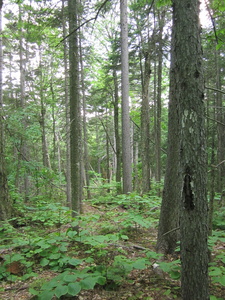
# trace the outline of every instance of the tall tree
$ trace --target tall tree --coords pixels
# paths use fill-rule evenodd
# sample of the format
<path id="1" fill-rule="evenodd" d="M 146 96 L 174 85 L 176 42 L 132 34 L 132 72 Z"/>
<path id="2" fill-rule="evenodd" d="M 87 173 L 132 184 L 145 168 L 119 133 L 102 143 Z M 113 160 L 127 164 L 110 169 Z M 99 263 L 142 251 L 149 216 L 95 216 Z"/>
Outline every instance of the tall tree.
<path id="1" fill-rule="evenodd" d="M 4 136 L 3 105 L 2 75 L 3 61 L 2 40 L 2 11 L 3 1 L 0 1 L 0 192 L 0 221 L 6 220 L 10 217 L 12 209 L 12 204 L 11 204 L 8 192 L 8 188 L 6 172 L 5 165 L 6 167 L 5 160 L 5 149 Z"/>
<path id="2" fill-rule="evenodd" d="M 39 50 L 39 64 L 40 84 L 40 93 L 39 98 L 40 96 L 40 102 L 41 108 L 39 121 L 41 129 L 42 135 L 42 150 L 43 166 L 51 168 L 50 167 L 50 161 L 48 151 L 47 141 L 46 134 L 46 109 L 44 101 L 44 88 L 43 73 L 42 66 L 43 68 L 42 57 L 42 50 L 40 45 Z"/>
<path id="3" fill-rule="evenodd" d="M 127 0 L 120 0 L 120 11 L 121 33 L 121 56 L 122 78 L 122 82 L 121 80 L 122 86 L 122 153 L 123 175 L 123 192 L 128 193 L 132 191 L 132 170 L 131 163 L 130 128 L 129 105 L 129 73 L 128 50 L 128 35 L 127 12 Z"/>
<path id="4" fill-rule="evenodd" d="M 81 141 L 80 118 L 80 108 L 79 85 L 79 58 L 78 35 L 78 31 L 76 30 L 78 26 L 78 0 L 68 0 L 69 20 L 69 29 L 70 33 L 69 40 L 69 59 L 70 81 L 70 137 L 71 159 L 71 200 L 73 215 L 74 216 L 80 212 L 81 200 Z"/>
<path id="5" fill-rule="evenodd" d="M 217 110 L 216 114 L 217 118 L 217 125 L 218 147 L 217 153 L 218 165 L 218 192 L 224 195 L 225 193 L 224 189 L 225 185 L 224 186 L 225 174 L 225 129 L 224 131 L 225 114 L 223 109 L 223 105 L 222 94 L 218 92 L 217 91 L 216 98 L 216 102 Z M 222 88 L 222 81 L 221 83 L 222 73 L 221 60 L 222 60 L 221 56 L 221 52 L 222 51 L 218 50 L 215 52 L 216 58 L 216 88 L 219 90 L 223 89 Z"/>
<path id="6" fill-rule="evenodd" d="M 182 187 L 182 183 L 179 168 L 179 144 L 180 140 L 179 133 L 179 120 L 177 110 L 178 102 L 178 98 L 174 97 L 175 80 L 174 73 L 171 67 L 170 74 L 170 92 L 169 96 L 168 119 L 168 135 L 167 158 L 163 192 L 162 197 L 157 240 L 157 251 L 166 254 L 171 254 L 175 251 L 179 237 L 179 216 L 180 196 L 180 192 Z M 160 108 L 160 104 L 158 102 L 157 108 L 157 114 L 156 119 L 159 126 Z M 158 85 L 160 81 L 160 68 L 161 61 L 159 61 L 158 72 Z M 162 19 L 159 25 L 160 34 L 159 38 L 161 38 L 161 34 Z M 159 86 L 157 97 L 159 97 L 161 92 Z M 159 42 L 159 48 L 161 48 L 161 42 Z M 161 101 L 161 99 L 157 99 L 157 102 Z M 157 134 L 157 140 L 160 135 Z"/>
<path id="7" fill-rule="evenodd" d="M 206 145 L 204 117 L 204 86 L 202 62 L 202 53 L 200 33 L 199 10 L 199 0 L 172 0 L 173 10 L 172 51 L 171 74 L 172 78 L 171 97 L 176 99 L 180 130 L 179 157 L 179 164 L 182 183 L 180 209 L 181 258 L 182 270 L 181 276 L 182 300 L 199 299 L 209 299 L 208 288 L 208 255 L 207 240 L 208 230 L 207 221 L 206 170 L 207 165 L 206 156 Z"/>
<path id="8" fill-rule="evenodd" d="M 70 121 L 69 100 L 69 92 L 68 85 L 69 87 L 68 68 L 68 54 L 67 41 L 65 38 L 67 34 L 66 29 L 66 25 L 65 0 L 62 0 L 62 19 L 63 35 L 64 39 L 63 44 L 63 51 L 64 57 L 63 55 L 64 65 L 65 74 L 64 89 L 65 96 L 66 116 L 66 133 L 67 131 L 66 140 L 66 188 L 67 202 L 70 206 L 71 202 L 71 171 L 70 162 L 71 161 L 70 154 L 70 133 L 69 135 L 70 129 Z"/>
<path id="9" fill-rule="evenodd" d="M 171 72 L 170 77 L 170 90 L 168 118 L 168 136 L 167 159 L 165 176 L 164 180 L 164 184 L 160 214 L 158 231 L 157 244 L 156 249 L 160 252 L 166 254 L 170 254 L 174 252 L 178 242 L 179 238 L 179 215 L 180 193 L 182 186 L 181 178 L 179 168 L 179 140 L 180 142 L 179 133 L 179 121 L 177 112 L 178 98 L 173 97 L 174 81 L 173 75 L 175 74 Z"/>
<path id="10" fill-rule="evenodd" d="M 165 11 L 164 8 L 162 12 L 158 12 L 159 29 L 158 36 L 158 66 L 157 71 L 158 75 L 157 82 L 157 94 L 155 120 L 156 125 L 155 138 L 155 144 L 156 169 L 155 167 L 156 172 L 155 173 L 156 181 L 160 182 L 161 178 L 161 127 L 162 101 L 161 97 L 162 93 L 162 79 L 163 57 L 163 32 L 165 15 Z"/>
<path id="11" fill-rule="evenodd" d="M 114 87 L 114 103 L 113 101 L 114 109 L 114 123 L 116 151 L 116 175 L 117 189 L 117 193 L 121 193 L 121 147 L 120 142 L 119 123 L 119 96 L 118 79 L 117 72 L 115 67 L 113 67 L 113 71 Z"/>
<path id="12" fill-rule="evenodd" d="M 23 31 L 22 22 L 23 24 L 22 16 L 23 12 L 22 11 L 21 3 L 19 3 L 19 20 L 20 28 L 19 33 L 20 31 L 19 40 L 19 47 L 20 67 L 20 106 L 23 111 L 25 110 L 26 103 L 25 96 L 25 83 L 26 69 L 25 71 L 26 58 L 23 54 L 27 55 L 27 53 L 24 49 L 23 36 L 24 35 Z M 21 186 L 21 183 L 20 186 L 21 190 L 24 194 L 25 201 L 27 201 L 29 196 L 29 180 L 26 168 L 25 169 L 23 181 Z M 22 135 L 21 138 L 21 142 L 20 153 L 21 161 L 25 161 L 28 160 L 28 153 L 27 144 L 24 135 Z M 24 115 L 23 122 L 24 130 L 26 130 L 26 117 L 24 113 Z"/>
<path id="13" fill-rule="evenodd" d="M 150 126 L 149 103 L 149 85 L 151 73 L 151 46 L 149 32 L 148 34 L 148 49 L 145 53 L 144 67 L 143 78 L 142 93 L 141 116 L 141 146 L 142 168 L 142 192 L 147 194 L 150 190 Z"/>
<path id="14" fill-rule="evenodd" d="M 79 41 L 79 45 L 80 63 L 81 74 L 82 100 L 82 112 L 83 118 L 82 122 L 83 136 L 83 154 L 84 170 L 84 174 L 87 191 L 87 198 L 89 199 L 91 198 L 90 185 L 89 171 L 88 148 L 87 142 L 88 140 L 87 123 L 86 110 L 86 99 L 85 90 L 84 73 L 83 58 L 82 51 L 81 38 Z"/>

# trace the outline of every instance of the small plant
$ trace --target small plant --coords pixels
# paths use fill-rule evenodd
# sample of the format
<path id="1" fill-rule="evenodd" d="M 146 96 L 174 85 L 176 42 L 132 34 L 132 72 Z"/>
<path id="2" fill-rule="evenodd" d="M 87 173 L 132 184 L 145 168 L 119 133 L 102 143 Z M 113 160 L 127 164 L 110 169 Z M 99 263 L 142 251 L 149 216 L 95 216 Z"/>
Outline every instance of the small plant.
<path id="1" fill-rule="evenodd" d="M 214 213 L 213 222 L 213 228 L 214 230 L 218 229 L 225 230 L 225 207 L 221 207 L 220 209 L 215 211 Z"/>
<path id="2" fill-rule="evenodd" d="M 104 285 L 106 281 L 106 278 L 102 276 L 98 272 L 90 273 L 90 268 L 85 268 L 87 269 L 76 271 L 67 271 L 60 274 L 48 282 L 44 283 L 42 286 L 37 288 L 36 286 L 29 288 L 29 292 L 34 295 L 37 295 L 39 300 L 51 299 L 55 296 L 59 298 L 64 295 L 75 296 L 83 289 L 93 289 L 96 284 Z"/>

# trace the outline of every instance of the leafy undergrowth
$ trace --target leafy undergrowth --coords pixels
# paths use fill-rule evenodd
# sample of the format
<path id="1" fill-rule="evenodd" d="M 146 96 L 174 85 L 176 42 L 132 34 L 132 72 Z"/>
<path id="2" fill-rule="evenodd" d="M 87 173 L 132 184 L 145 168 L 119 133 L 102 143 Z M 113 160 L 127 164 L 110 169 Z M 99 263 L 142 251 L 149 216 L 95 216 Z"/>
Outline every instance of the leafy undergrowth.
<path id="1" fill-rule="evenodd" d="M 181 299 L 180 292 L 180 267 L 179 254 L 175 257 L 168 257 L 164 260 L 155 250 L 160 201 L 157 197 L 141 197 L 134 194 L 127 196 L 123 195 L 115 197 L 101 197 L 88 202 L 84 202 L 83 213 L 79 218 L 71 220 L 70 216 L 71 212 L 66 208 L 58 204 L 39 203 L 34 206 L 20 206 L 20 214 L 6 223 L 1 224 L 0 231 L 1 244 L 0 251 L 0 278 L 2 283 L 0 289 L 0 299 L 37 299 L 41 300 L 62 299 L 78 299 L 82 300 L 107 299 L 115 300 L 122 299 L 134 300 L 139 299 L 164 299 Z M 225 273 L 225 234 L 221 231 L 215 231 L 213 236 L 210 240 L 210 246 L 212 250 L 212 259 L 209 269 L 211 278 L 210 289 L 211 299 L 224 299 Z"/>

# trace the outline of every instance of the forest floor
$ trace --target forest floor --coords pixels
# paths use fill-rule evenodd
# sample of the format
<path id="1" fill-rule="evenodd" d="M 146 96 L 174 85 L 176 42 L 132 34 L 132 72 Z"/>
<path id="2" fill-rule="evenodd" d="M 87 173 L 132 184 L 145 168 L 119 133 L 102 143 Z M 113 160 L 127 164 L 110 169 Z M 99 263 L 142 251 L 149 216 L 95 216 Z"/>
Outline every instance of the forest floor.
<path id="1" fill-rule="evenodd" d="M 156 300 L 181 299 L 180 280 L 171 279 L 169 275 L 158 268 L 157 261 L 153 259 L 149 265 L 143 269 L 133 269 L 124 279 L 120 280 L 118 284 L 108 282 L 107 286 L 96 285 L 94 289 L 86 290 L 81 290 L 79 294 L 75 296 L 63 296 L 59 299 L 96 300 L 120 300 L 124 299 L 131 300 L 143 299 L 148 300 Z M 102 255 L 99 260 L 104 259 L 110 264 L 110 259 L 121 253 L 125 253 L 126 257 L 130 259 L 138 259 L 144 256 L 143 250 L 155 251 L 156 240 L 157 236 L 156 222 L 151 228 L 140 228 L 142 227 L 129 228 L 126 233 L 130 239 L 109 243 L 107 246 L 107 250 L 105 253 L 105 259 Z M 29 289 L 36 281 L 45 282 L 55 277 L 58 273 L 49 269 L 37 267 L 35 271 L 39 276 L 35 278 L 30 278 L 24 281 L 18 280 L 13 282 L 3 281 L 0 286 L 0 299 L 5 300 L 9 299 L 24 300 L 39 299 L 29 293 Z M 98 233 L 104 234 L 107 230 L 106 226 L 102 230 L 100 220 L 105 218 L 106 211 L 103 206 L 99 207 L 96 205 L 85 204 L 83 211 L 84 215 L 95 216 L 99 215 L 100 217 L 97 221 L 91 220 L 88 226 Z M 215 284 L 210 284 L 210 294 L 216 297 L 211 299 L 225 299 L 225 288 Z M 85 258 L 85 247 L 80 246 L 79 248 L 71 248 L 72 255 L 77 258 Z M 121 207 L 116 207 L 112 209 L 115 216 L 127 211 Z M 166 257 L 165 262 L 171 262 L 180 257 L 178 253 L 176 257 Z M 64 224 L 60 230 L 64 231 L 68 230 L 68 224 Z M 225 249 L 225 244 L 221 244 L 216 247 Z M 111 219 L 111 224 L 115 221 Z M 54 227 L 50 230 L 55 231 Z M 19 266 L 14 267 L 19 269 Z"/>

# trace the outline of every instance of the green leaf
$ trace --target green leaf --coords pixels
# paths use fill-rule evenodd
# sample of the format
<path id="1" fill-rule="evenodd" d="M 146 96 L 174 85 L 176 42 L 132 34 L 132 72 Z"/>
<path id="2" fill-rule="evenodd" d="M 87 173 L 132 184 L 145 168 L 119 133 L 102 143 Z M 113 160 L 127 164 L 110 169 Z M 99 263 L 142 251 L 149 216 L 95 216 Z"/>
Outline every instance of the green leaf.
<path id="1" fill-rule="evenodd" d="M 40 241 L 35 245 L 42 247 L 40 248 L 46 249 L 52 246 L 45 242 L 47 241 L 43 240 L 42 240 Z"/>
<path id="2" fill-rule="evenodd" d="M 41 300 L 52 299 L 54 295 L 54 292 L 52 291 L 45 291 L 43 292 L 38 296 L 38 300 Z"/>
<path id="3" fill-rule="evenodd" d="M 44 283 L 42 287 L 41 288 L 42 290 L 51 291 L 53 288 L 58 286 L 58 282 L 57 277 L 53 278 L 51 281 Z"/>
<path id="4" fill-rule="evenodd" d="M 31 293 L 33 295 L 38 295 L 39 293 L 40 292 L 32 288 L 29 288 L 29 293 Z"/>
<path id="5" fill-rule="evenodd" d="M 72 258 L 68 260 L 68 263 L 71 265 L 76 266 L 81 264 L 82 262 L 82 260 L 73 258 Z"/>
<path id="6" fill-rule="evenodd" d="M 130 238 L 126 235 L 121 235 L 120 238 L 124 240 L 128 240 Z"/>
<path id="7" fill-rule="evenodd" d="M 58 285 L 55 289 L 54 291 L 55 295 L 59 298 L 64 295 L 66 295 L 68 292 L 68 286 L 64 285 Z"/>
<path id="8" fill-rule="evenodd" d="M 67 244 L 62 244 L 59 248 L 60 251 L 63 252 L 67 252 Z"/>
<path id="9" fill-rule="evenodd" d="M 181 272 L 176 271 L 172 271 L 168 274 L 170 274 L 170 276 L 173 280 L 177 280 L 180 279 L 181 274 L 179 273 Z"/>
<path id="10" fill-rule="evenodd" d="M 67 236 L 68 234 L 68 237 L 72 238 L 76 236 L 77 236 L 77 231 L 68 231 Z"/>
<path id="11" fill-rule="evenodd" d="M 96 280 L 96 284 L 97 283 L 101 285 L 104 285 L 106 282 L 106 278 L 102 276 L 98 276 Z"/>
<path id="12" fill-rule="evenodd" d="M 88 276 L 90 277 L 85 278 L 81 281 L 80 281 L 82 289 L 87 289 L 85 290 L 92 289 L 93 289 L 95 285 L 97 282 L 97 278 L 92 276 Z"/>
<path id="13" fill-rule="evenodd" d="M 86 263 L 93 263 L 94 261 L 94 259 L 90 257 L 87 257 L 85 260 Z M 87 252 L 86 251 L 86 253 L 87 253 Z"/>
<path id="14" fill-rule="evenodd" d="M 61 257 L 61 253 L 54 253 L 56 254 L 51 254 L 49 257 L 49 259 L 56 260 L 60 258 Z"/>
<path id="15" fill-rule="evenodd" d="M 167 291 L 162 294 L 165 295 L 167 296 L 171 294 L 171 290 L 169 288 Z"/>
<path id="16" fill-rule="evenodd" d="M 29 273 L 28 273 L 22 276 L 21 278 L 22 280 L 26 280 L 33 277 L 38 277 L 38 274 L 33 272 Z"/>
<path id="17" fill-rule="evenodd" d="M 221 298 L 217 298 L 216 296 L 210 295 L 210 300 L 224 300 Z"/>
<path id="18" fill-rule="evenodd" d="M 20 261 L 24 259 L 24 256 L 20 255 L 22 254 L 16 253 L 18 254 L 14 254 L 11 258 L 11 262 L 18 261 Z"/>
<path id="19" fill-rule="evenodd" d="M 161 256 L 162 258 L 162 254 L 154 252 L 155 251 L 147 251 L 146 254 L 147 257 L 151 259 L 157 259 L 155 260 L 160 259 Z"/>
<path id="20" fill-rule="evenodd" d="M 214 267 L 213 270 L 209 271 L 209 275 L 213 277 L 215 276 L 219 276 L 222 275 L 222 272 L 220 268 L 216 267 Z"/>
<path id="21" fill-rule="evenodd" d="M 41 258 L 40 265 L 43 267 L 49 264 L 49 260 L 45 258 L 43 258 L 42 260 Z"/>
<path id="22" fill-rule="evenodd" d="M 146 268 L 146 260 L 144 259 L 139 259 L 135 261 L 132 265 L 134 269 L 137 269 L 142 270 Z"/>
<path id="23" fill-rule="evenodd" d="M 223 276 L 219 278 L 219 283 L 224 286 L 225 286 L 225 275 L 223 275 Z"/>
<path id="24" fill-rule="evenodd" d="M 68 282 L 75 282 L 77 279 L 78 275 L 76 274 L 68 274 L 63 277 L 63 281 Z"/>
<path id="25" fill-rule="evenodd" d="M 81 288 L 80 283 L 76 282 L 74 283 L 69 283 L 68 286 L 68 294 L 74 296 L 78 294 L 80 292 Z"/>
<path id="26" fill-rule="evenodd" d="M 71 223 L 71 227 L 75 227 L 79 225 L 79 221 L 77 220 L 76 220 Z"/>

